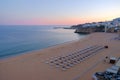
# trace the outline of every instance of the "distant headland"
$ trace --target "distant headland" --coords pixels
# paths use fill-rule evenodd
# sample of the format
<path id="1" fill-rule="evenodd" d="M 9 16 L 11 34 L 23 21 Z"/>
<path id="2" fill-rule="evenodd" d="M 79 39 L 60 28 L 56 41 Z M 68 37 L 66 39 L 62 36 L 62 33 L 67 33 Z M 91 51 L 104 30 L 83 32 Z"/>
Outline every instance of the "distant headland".
<path id="1" fill-rule="evenodd" d="M 80 33 L 87 34 L 95 32 L 108 32 L 112 33 L 117 32 L 118 29 L 119 31 L 120 25 L 120 18 L 117 18 L 110 21 L 100 22 L 98 22 L 86 23 L 82 24 L 74 25 L 69 28 L 72 29 L 76 29 L 75 32 L 76 33 Z"/>

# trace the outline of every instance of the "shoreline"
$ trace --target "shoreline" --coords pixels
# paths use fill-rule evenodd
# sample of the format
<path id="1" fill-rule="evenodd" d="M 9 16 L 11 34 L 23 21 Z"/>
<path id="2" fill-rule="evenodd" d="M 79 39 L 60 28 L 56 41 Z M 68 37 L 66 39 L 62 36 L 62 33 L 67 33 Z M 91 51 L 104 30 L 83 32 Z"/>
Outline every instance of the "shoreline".
<path id="1" fill-rule="evenodd" d="M 13 55 L 7 56 L 3 58 L 0 58 L 0 62 L 6 60 L 18 57 L 31 54 L 35 53 L 46 50 L 46 49 L 53 48 L 60 46 L 61 46 L 72 43 L 76 42 L 81 41 L 87 38 L 90 34 L 89 34 L 85 36 L 80 39 L 69 41 L 61 43 L 56 44 L 54 45 L 48 46 L 48 47 L 36 50 L 34 50 L 22 53 Z"/>
<path id="2" fill-rule="evenodd" d="M 20 29 L 13 28 L 9 31 L 12 32 L 11 30 L 15 31 L 16 34 L 10 34 L 10 36 L 9 38 L 6 34 L 8 33 L 3 34 L 5 33 L 2 34 L 7 36 L 6 37 L 8 38 L 6 38 L 1 40 L 1 48 L 0 53 L 1 51 L 0 59 L 8 58 L 13 56 L 16 55 L 14 56 L 19 56 L 19 54 L 22 54 L 32 52 L 38 50 L 39 50 L 53 46 L 57 44 L 59 44 L 73 40 L 76 40 L 84 36 L 78 36 L 77 34 L 73 34 L 73 31 L 70 30 L 66 31 L 65 29 L 59 30 L 55 30 L 51 28 L 55 26 L 47 27 L 42 26 L 38 27 L 34 26 L 30 26 L 30 28 L 24 28 L 26 29 L 24 30 L 20 27 L 22 27 L 24 26 L 19 27 L 19 26 L 17 27 Z M 21 34 L 26 35 L 21 37 L 23 37 L 23 39 L 22 39 L 18 36 Z M 8 25 L 6 29 L 4 28 L 0 30 L 5 30 L 5 31 L 7 30 L 9 26 Z M 27 35 L 26 32 L 24 32 L 24 31 L 27 29 L 28 33 L 27 31 Z M 22 30 L 23 31 L 23 33 L 19 32 Z M 35 27 L 33 31 L 32 28 L 34 27 Z M 15 38 L 13 37 L 11 36 L 15 36 Z M 42 35 L 41 33 L 42 31 Z M 37 32 L 34 32 L 35 31 Z M 57 34 L 59 35 L 56 35 Z M 37 36 L 34 36 L 35 35 Z M 59 38 L 61 39 L 58 39 Z"/>
<path id="3" fill-rule="evenodd" d="M 32 52 L 28 54 L 23 54 L 23 55 L 8 59 L 0 61 L 0 80 L 92 80 L 92 74 L 98 71 L 103 71 L 111 65 L 106 63 L 103 63 L 103 60 L 105 56 L 113 56 L 118 57 L 120 56 L 119 53 L 120 52 L 119 45 L 120 45 L 119 41 L 114 40 L 110 40 L 117 36 L 117 34 L 113 33 L 93 33 L 80 40 L 74 42 L 62 44 L 56 46 L 50 47 L 46 49 L 34 52 Z M 109 48 L 99 52 L 95 55 L 85 60 L 71 68 L 65 71 L 62 71 L 56 68 L 45 63 L 46 59 L 51 59 L 49 58 L 57 56 L 65 54 L 66 55 L 70 53 L 74 52 L 77 50 L 82 50 L 92 45 L 100 45 L 104 46 L 108 44 Z M 82 78 L 81 76 L 82 74 Z"/>

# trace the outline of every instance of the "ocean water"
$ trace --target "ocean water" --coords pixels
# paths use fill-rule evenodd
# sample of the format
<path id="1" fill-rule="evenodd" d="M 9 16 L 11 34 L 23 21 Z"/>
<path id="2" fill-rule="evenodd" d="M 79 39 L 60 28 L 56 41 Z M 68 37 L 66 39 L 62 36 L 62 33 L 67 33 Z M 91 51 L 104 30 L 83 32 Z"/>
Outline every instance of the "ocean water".
<path id="1" fill-rule="evenodd" d="M 86 36 L 87 35 L 82 35 L 75 33 L 74 34 L 74 30 L 66 29 L 56 29 L 52 28 L 57 26 L 17 26 L 13 25 L 15 26 L 0 26 L 0 59 L 8 57 L 22 54 L 28 52 L 36 50 L 44 49 L 45 48 L 59 44 L 71 41 L 80 39 Z M 66 27 L 68 26 L 63 26 Z"/>

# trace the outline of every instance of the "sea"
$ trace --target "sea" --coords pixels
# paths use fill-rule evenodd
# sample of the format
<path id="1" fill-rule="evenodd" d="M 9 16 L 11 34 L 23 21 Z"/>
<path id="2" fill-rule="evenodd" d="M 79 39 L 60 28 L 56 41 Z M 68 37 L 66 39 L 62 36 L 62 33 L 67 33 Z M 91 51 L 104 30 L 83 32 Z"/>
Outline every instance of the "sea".
<path id="1" fill-rule="evenodd" d="M 66 29 L 60 28 L 56 29 L 53 27 L 71 27 L 69 26 L 65 26 L 61 25 L 57 26 L 53 25 L 55 26 L 47 25 L 31 25 L 33 26 L 29 25 L 0 25 L 0 59 L 2 59 L 18 55 L 24 54 L 32 51 L 39 50 L 53 46 L 55 46 L 59 44 L 64 44 L 64 43 L 72 41 L 81 39 L 85 37 L 86 35 L 74 33 L 75 30 L 73 29 Z"/>

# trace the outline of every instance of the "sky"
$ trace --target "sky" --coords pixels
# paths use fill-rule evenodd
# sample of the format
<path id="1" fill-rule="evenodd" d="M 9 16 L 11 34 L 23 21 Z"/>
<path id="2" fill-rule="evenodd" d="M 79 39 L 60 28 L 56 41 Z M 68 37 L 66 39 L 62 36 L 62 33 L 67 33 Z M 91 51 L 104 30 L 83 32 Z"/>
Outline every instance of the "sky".
<path id="1" fill-rule="evenodd" d="M 118 17 L 120 17 L 120 0 L 0 0 L 0 25 L 72 25 L 84 23 L 93 22 L 104 21 L 108 21 Z"/>

